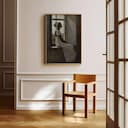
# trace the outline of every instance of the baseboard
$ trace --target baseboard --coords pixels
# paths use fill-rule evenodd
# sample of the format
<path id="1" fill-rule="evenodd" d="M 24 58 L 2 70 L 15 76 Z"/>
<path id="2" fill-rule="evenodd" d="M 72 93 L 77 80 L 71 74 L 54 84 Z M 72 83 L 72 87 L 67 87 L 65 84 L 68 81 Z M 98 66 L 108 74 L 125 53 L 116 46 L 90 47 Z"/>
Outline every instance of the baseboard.
<path id="1" fill-rule="evenodd" d="M 34 104 L 30 104 L 18 105 L 16 108 L 16 110 L 62 110 L 62 103 L 57 103 L 59 102 L 54 103 L 56 102 L 52 103 L 45 102 L 43 103 L 37 103 L 39 104 L 35 103 L 36 104 L 32 103 Z M 96 101 L 96 110 L 106 110 L 106 107 L 105 100 L 98 100 L 100 101 Z M 83 110 L 84 108 L 83 102 L 82 101 L 78 101 L 77 106 L 77 110 Z M 72 110 L 72 103 L 67 103 L 66 108 L 68 110 Z M 89 110 L 92 110 L 92 104 L 90 100 L 88 107 Z"/>

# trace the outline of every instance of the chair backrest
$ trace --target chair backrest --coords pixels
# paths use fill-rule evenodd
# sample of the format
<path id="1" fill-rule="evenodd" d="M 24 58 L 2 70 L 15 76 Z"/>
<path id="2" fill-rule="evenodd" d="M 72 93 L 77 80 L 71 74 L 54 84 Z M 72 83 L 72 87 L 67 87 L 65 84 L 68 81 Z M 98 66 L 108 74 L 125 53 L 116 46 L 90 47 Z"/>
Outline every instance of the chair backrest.
<path id="1" fill-rule="evenodd" d="M 74 76 L 73 76 L 75 81 L 79 83 L 87 83 L 96 81 L 96 75 L 92 74 L 74 74 Z"/>

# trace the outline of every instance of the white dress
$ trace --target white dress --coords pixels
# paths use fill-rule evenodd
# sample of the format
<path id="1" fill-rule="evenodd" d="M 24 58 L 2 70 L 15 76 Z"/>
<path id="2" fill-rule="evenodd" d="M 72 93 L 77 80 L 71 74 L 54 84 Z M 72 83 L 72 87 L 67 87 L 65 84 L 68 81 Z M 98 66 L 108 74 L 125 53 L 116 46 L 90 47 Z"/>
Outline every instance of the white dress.
<path id="1" fill-rule="evenodd" d="M 76 53 L 74 49 L 73 44 L 69 43 L 62 42 L 62 41 L 60 37 L 62 36 L 60 30 L 56 30 L 55 35 L 55 44 L 56 48 L 60 48 L 60 46 L 63 50 L 64 55 L 66 63 L 67 62 L 74 62 L 76 57 Z"/>

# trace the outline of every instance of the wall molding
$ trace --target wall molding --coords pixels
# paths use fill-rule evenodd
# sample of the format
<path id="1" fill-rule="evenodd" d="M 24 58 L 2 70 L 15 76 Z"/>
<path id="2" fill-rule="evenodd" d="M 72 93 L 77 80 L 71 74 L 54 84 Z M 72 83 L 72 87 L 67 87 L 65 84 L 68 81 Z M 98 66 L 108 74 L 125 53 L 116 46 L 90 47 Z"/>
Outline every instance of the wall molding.
<path id="1" fill-rule="evenodd" d="M 43 72 L 44 73 L 40 72 L 18 72 L 15 74 L 20 75 L 73 75 L 74 73 L 79 74 L 96 74 L 98 76 L 106 76 L 106 74 L 104 73 L 93 73 L 89 72 L 85 73 L 75 72 L 67 73 L 63 72 L 59 73 L 60 72 L 56 73 L 58 72 L 47 73 Z"/>
<path id="2" fill-rule="evenodd" d="M 23 77 L 31 76 L 29 77 L 34 76 L 32 77 L 36 76 L 40 76 L 45 77 L 43 76 L 48 77 L 50 77 L 48 78 L 55 76 L 60 76 L 58 77 L 62 76 L 61 77 L 63 76 L 67 78 L 70 77 L 72 77 L 74 73 L 47 73 L 33 72 L 26 72 L 28 73 L 22 72 L 18 72 L 20 73 L 15 74 L 20 77 L 20 76 Z M 96 74 L 96 80 L 97 78 L 96 82 L 102 82 L 106 81 L 106 74 Z M 95 74 L 93 73 L 85 73 L 88 74 Z M 82 74 L 84 74 L 83 72 Z"/>
<path id="3" fill-rule="evenodd" d="M 59 82 L 57 83 L 61 85 L 63 85 L 61 83 L 66 80 L 71 80 L 73 74 L 64 73 L 58 74 L 59 73 L 49 74 L 50 73 L 44 74 L 30 74 L 26 73 L 28 74 L 17 74 L 17 85 L 16 89 L 17 89 L 16 93 L 17 97 L 16 104 L 16 109 L 19 110 L 61 110 L 62 106 L 61 107 L 62 101 L 62 97 L 60 96 L 57 97 L 57 100 L 56 98 L 43 100 L 37 99 L 33 99 L 30 97 L 26 97 L 26 93 L 24 98 L 23 90 L 25 90 L 25 87 L 26 85 L 30 87 L 31 89 L 31 85 L 33 88 L 34 86 L 38 88 L 38 82 L 40 82 L 42 83 L 42 87 L 43 86 L 47 87 L 45 86 L 47 85 L 43 85 L 44 82 L 49 83 Z M 105 110 L 106 104 L 105 106 L 106 98 L 107 97 L 104 97 L 100 96 L 102 97 L 97 97 L 96 100 L 97 106 L 97 110 Z M 103 86 L 105 82 L 105 77 L 104 73 L 103 75 L 99 74 L 101 75 L 97 75 L 97 82 L 99 87 L 98 89 L 104 88 L 107 86 Z M 69 99 L 67 99 L 67 109 L 72 109 L 72 101 L 69 97 Z M 80 99 L 76 102 L 80 102 L 78 104 L 78 109 L 82 109 L 81 107 L 82 101 L 83 103 L 82 99 Z M 93 99 L 89 99 L 89 108 L 92 108 L 91 104 L 92 100 Z M 52 83 L 50 86 L 54 87 L 54 83 L 52 86 Z M 59 91 L 60 88 L 56 89 Z M 31 84 L 32 82 L 32 86 Z"/>
<path id="4" fill-rule="evenodd" d="M 56 79 L 37 79 L 33 78 L 35 79 L 30 78 L 32 79 L 28 78 L 23 78 L 25 79 L 20 79 L 20 83 L 19 92 L 20 96 L 18 97 L 21 99 L 19 99 L 22 103 L 22 101 L 25 102 L 23 101 L 28 102 L 34 102 L 47 101 L 61 101 L 61 98 L 52 99 L 48 100 L 47 99 L 43 100 L 39 100 L 31 99 L 23 97 L 23 89 L 25 85 L 24 86 L 24 82 L 33 82 L 31 83 L 38 82 L 43 82 L 41 83 L 46 82 L 48 83 L 51 82 L 49 83 L 53 82 L 57 82 L 61 84 L 62 86 L 62 82 L 67 80 L 68 79 L 59 80 L 61 79 L 56 80 L 58 79 L 54 80 Z"/>

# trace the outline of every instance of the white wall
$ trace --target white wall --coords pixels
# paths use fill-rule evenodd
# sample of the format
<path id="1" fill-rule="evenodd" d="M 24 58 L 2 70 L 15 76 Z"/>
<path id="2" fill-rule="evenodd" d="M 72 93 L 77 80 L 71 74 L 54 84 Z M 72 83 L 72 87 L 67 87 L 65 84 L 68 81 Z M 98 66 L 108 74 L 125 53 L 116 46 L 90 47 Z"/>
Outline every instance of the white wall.
<path id="1" fill-rule="evenodd" d="M 35 88 L 38 88 L 36 83 L 38 80 L 41 82 L 38 78 L 39 76 L 41 80 L 46 78 L 50 80 L 54 74 L 58 77 L 60 73 L 62 75 L 61 79 L 68 79 L 67 74 L 69 74 L 69 79 L 71 79 L 71 74 L 76 73 L 93 73 L 97 74 L 98 78 L 102 76 L 102 84 L 100 83 L 98 88 L 104 90 L 105 90 L 105 56 L 101 55 L 105 52 L 105 1 L 103 0 L 95 0 L 97 1 L 91 0 L 53 0 L 18 0 L 18 5 L 17 12 L 18 10 L 17 25 L 17 30 L 18 28 L 17 37 L 17 93 L 17 101 L 16 99 L 17 108 L 25 108 L 27 103 L 20 100 L 20 95 L 25 92 L 20 93 L 19 88 L 23 86 L 22 79 L 28 79 L 26 80 L 36 79 L 35 82 L 33 80 L 28 82 L 32 87 L 35 91 L 32 93 L 37 93 Z M 51 13 L 78 14 L 82 14 L 82 64 L 44 64 L 44 32 L 45 34 L 44 27 L 44 15 Z M 105 92 L 103 95 L 102 92 L 100 96 L 102 100 L 105 100 Z M 55 88 L 51 88 L 50 90 L 53 94 Z M 47 85 L 42 83 L 42 87 L 47 87 Z M 56 88 L 59 92 L 61 88 Z M 48 89 L 44 90 L 48 93 L 49 91 Z M 27 88 L 25 85 L 23 91 Z M 56 81 L 56 78 L 53 79 Z M 28 92 L 31 93 L 31 90 Z M 51 100 L 55 100 L 54 98 Z M 25 94 L 26 97 L 26 91 Z M 58 96 L 59 97 L 62 95 Z M 37 99 L 38 100 L 41 98 Z"/>

